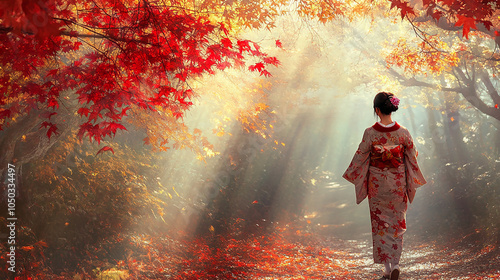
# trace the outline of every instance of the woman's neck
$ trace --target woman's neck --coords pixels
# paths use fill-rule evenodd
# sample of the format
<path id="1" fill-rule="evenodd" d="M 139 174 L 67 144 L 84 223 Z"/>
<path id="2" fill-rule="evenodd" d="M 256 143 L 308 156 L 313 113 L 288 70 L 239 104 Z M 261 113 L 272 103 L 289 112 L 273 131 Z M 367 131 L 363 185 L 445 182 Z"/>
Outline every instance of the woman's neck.
<path id="1" fill-rule="evenodd" d="M 380 119 L 380 123 L 384 125 L 388 125 L 392 123 L 393 123 L 391 116 L 392 115 L 385 115 L 381 114 L 379 115 Z"/>

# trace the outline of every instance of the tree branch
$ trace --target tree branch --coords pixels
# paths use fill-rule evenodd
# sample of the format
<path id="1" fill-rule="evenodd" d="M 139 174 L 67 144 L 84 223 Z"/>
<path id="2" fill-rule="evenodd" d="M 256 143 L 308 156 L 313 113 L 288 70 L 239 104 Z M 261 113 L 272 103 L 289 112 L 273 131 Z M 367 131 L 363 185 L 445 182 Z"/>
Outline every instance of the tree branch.
<path id="1" fill-rule="evenodd" d="M 491 81 L 486 71 L 483 71 L 480 76 L 483 82 L 487 89 L 488 93 L 492 99 L 495 104 L 500 104 L 500 96 L 498 92 Z"/>
<path id="2" fill-rule="evenodd" d="M 463 29 L 461 26 L 455 26 L 456 22 L 452 22 L 447 19 L 446 17 L 442 17 L 438 20 L 437 20 L 427 13 L 426 15 L 422 15 L 413 19 L 413 22 L 431 22 L 435 24 L 438 28 L 448 31 L 452 31 L 454 32 L 459 31 Z M 470 30 L 475 30 L 489 35 L 494 36 L 494 31 L 496 31 L 492 29 L 490 30 L 489 31 L 483 23 L 477 22 L 476 25 L 476 29 L 472 29 Z"/>
<path id="3" fill-rule="evenodd" d="M 454 67 L 454 72 L 460 76 L 461 80 L 465 82 L 466 86 L 461 92 L 463 96 L 469 103 L 475 107 L 480 111 L 485 114 L 490 116 L 500 121 L 500 110 L 488 105 L 478 96 L 475 84 L 475 80 L 468 78 L 462 70 L 458 67 Z M 473 70 L 474 74 L 476 72 Z"/>
<path id="4" fill-rule="evenodd" d="M 434 89 L 446 92 L 454 92 L 463 96 L 469 103 L 475 107 L 480 111 L 485 114 L 490 116 L 500 121 L 500 110 L 493 107 L 488 106 L 485 102 L 481 100 L 477 94 L 473 81 L 468 78 L 465 74 L 460 68 L 456 67 L 453 72 L 456 72 L 456 78 L 464 82 L 466 86 L 464 87 L 442 87 L 436 84 L 433 84 L 417 80 L 415 77 L 408 78 L 400 74 L 393 69 L 388 69 L 389 73 L 397 78 L 402 85 L 409 87 L 422 87 Z"/>
<path id="5" fill-rule="evenodd" d="M 411 21 L 421 23 L 430 22 L 434 23 L 438 28 L 448 31 L 459 31 L 463 28 L 462 27 L 458 27 L 453 23 L 449 22 L 446 18 L 443 17 L 442 16 L 438 22 L 436 19 L 429 15 L 422 15 L 420 16 L 415 18 Z"/>

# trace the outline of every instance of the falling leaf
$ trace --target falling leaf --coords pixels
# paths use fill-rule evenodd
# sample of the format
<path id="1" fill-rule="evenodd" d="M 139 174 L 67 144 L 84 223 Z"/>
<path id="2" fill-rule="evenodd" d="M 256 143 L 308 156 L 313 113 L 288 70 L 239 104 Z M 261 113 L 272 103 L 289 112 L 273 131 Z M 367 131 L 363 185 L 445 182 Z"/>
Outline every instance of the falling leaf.
<path id="1" fill-rule="evenodd" d="M 277 47 L 283 49 L 282 43 L 278 38 L 275 42 L 276 46 Z"/>
<path id="2" fill-rule="evenodd" d="M 103 152 L 110 151 L 114 154 L 114 150 L 110 147 L 109 146 L 105 146 L 99 150 L 96 155 L 96 156 Z"/>

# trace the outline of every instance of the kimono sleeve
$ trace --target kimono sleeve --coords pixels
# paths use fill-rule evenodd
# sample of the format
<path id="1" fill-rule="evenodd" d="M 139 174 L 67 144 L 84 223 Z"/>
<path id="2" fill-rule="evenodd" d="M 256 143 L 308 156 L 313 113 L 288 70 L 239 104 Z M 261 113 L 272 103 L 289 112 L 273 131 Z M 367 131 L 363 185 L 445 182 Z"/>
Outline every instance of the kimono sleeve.
<path id="1" fill-rule="evenodd" d="M 362 202 L 367 196 L 368 190 L 368 172 L 370 163 L 370 159 L 371 141 L 369 135 L 369 128 L 365 130 L 365 131 L 361 142 L 349 166 L 345 172 L 342 177 L 355 185 L 356 197 L 356 203 L 358 204 Z"/>
<path id="2" fill-rule="evenodd" d="M 406 176 L 407 186 L 407 192 L 408 198 L 410 203 L 412 203 L 416 193 L 416 189 L 426 183 L 426 181 L 422 174 L 417 161 L 417 156 L 418 154 L 416 149 L 412 137 L 408 132 L 406 139 L 404 155 L 404 160 Z"/>

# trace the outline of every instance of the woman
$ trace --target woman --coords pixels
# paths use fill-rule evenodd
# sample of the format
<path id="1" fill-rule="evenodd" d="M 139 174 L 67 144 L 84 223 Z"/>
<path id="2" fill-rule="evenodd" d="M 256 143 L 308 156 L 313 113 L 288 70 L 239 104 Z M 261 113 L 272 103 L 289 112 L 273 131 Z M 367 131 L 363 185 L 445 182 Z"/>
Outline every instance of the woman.
<path id="1" fill-rule="evenodd" d="M 391 113 L 398 109 L 399 101 L 392 93 L 380 92 L 374 97 L 374 110 L 381 120 L 365 130 L 362 140 L 350 164 L 343 177 L 355 185 L 357 205 L 368 196 L 372 229 L 374 262 L 386 265 L 383 279 L 397 280 L 399 276 L 399 262 L 402 250 L 403 235 L 406 230 L 406 217 L 407 203 L 412 202 L 417 188 L 426 182 L 420 170 L 416 159 L 417 153 L 411 136 L 407 129 L 392 121 Z"/>

